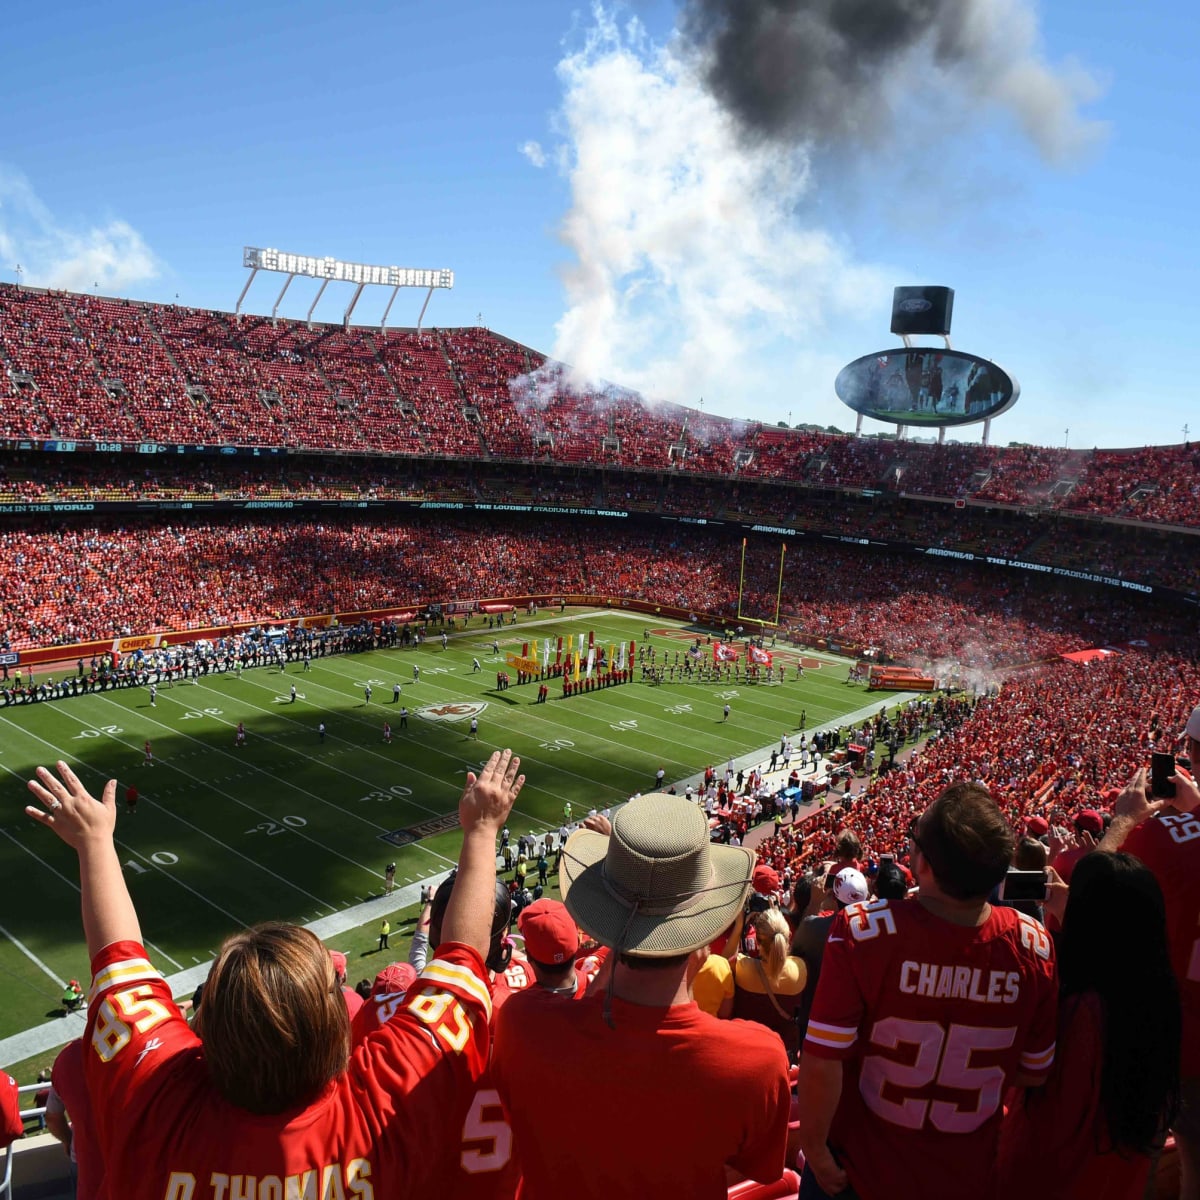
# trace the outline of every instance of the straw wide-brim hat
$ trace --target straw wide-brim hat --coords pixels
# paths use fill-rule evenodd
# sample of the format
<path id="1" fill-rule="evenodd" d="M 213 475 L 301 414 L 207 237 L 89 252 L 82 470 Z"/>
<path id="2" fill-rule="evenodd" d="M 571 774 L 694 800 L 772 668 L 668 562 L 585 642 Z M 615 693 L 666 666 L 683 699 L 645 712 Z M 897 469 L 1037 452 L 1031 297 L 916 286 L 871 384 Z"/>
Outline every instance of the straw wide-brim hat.
<path id="1" fill-rule="evenodd" d="M 746 848 L 710 844 L 707 818 L 699 808 L 678 796 L 654 793 L 636 798 L 614 811 L 611 838 L 582 828 L 570 836 L 563 851 L 561 897 L 578 926 L 602 944 L 635 957 L 667 957 L 687 953 L 710 943 L 728 928 L 742 908 L 749 890 L 756 855 Z"/>

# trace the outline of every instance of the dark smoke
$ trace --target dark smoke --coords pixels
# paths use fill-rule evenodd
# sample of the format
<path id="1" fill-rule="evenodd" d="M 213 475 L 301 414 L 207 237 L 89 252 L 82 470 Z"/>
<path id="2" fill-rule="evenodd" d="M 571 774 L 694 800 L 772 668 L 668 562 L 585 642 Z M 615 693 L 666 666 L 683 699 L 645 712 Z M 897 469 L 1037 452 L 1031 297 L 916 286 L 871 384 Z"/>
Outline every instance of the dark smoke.
<path id="1" fill-rule="evenodd" d="M 953 75 L 961 99 L 998 101 L 1014 111 L 1029 136 L 1040 146 L 1074 118 L 1062 80 L 1040 60 L 1033 43 L 1036 25 L 1028 6 L 987 0 L 684 0 L 679 25 L 686 44 L 698 55 L 707 87 L 723 108 L 737 118 L 746 133 L 759 138 L 829 144 L 847 141 L 871 142 L 889 130 L 897 107 L 914 103 L 954 103 L 942 85 L 945 74 Z M 1061 131 L 1069 142 L 1077 132 L 1065 126 Z M 1051 157 L 1056 146 L 1043 147 Z"/>

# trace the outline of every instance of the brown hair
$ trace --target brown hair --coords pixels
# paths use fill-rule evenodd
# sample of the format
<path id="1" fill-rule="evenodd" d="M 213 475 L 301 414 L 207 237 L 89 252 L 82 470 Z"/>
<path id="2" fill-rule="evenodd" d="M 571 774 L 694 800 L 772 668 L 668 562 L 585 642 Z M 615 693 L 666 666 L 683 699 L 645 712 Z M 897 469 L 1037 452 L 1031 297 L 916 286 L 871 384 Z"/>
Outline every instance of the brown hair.
<path id="1" fill-rule="evenodd" d="M 914 841 L 929 865 L 939 886 L 948 896 L 962 900 L 985 899 L 1004 877 L 1013 858 L 1014 837 L 1010 827 L 986 788 L 976 783 L 956 783 L 945 789 L 926 810 L 921 818 Z"/>
<path id="2" fill-rule="evenodd" d="M 1030 837 L 1024 837 L 1018 842 L 1014 857 L 1014 867 L 1020 870 L 1030 871 L 1045 870 L 1048 864 L 1048 849 L 1040 840 Z"/>
<path id="3" fill-rule="evenodd" d="M 846 829 L 839 834 L 835 845 L 835 857 L 840 860 L 857 860 L 862 852 L 862 844 L 854 830 Z"/>
<path id="4" fill-rule="evenodd" d="M 237 933 L 225 941 L 205 985 L 204 1001 L 196 1020 L 209 1073 L 218 1092 L 232 1104 L 255 1113 L 272 1114 L 310 1101 L 347 1067 L 350 1039 L 348 1012 L 327 950 L 311 931 L 285 923 L 265 923 Z"/>

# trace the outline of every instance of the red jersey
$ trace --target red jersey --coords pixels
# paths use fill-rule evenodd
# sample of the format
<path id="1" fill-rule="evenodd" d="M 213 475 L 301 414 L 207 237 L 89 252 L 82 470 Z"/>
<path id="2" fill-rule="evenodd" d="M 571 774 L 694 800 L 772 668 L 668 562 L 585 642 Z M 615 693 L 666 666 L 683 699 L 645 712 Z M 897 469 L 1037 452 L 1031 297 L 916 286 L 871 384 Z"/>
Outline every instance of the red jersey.
<path id="1" fill-rule="evenodd" d="M 20 1104 L 17 1080 L 0 1071 L 0 1149 L 6 1147 L 23 1134 L 23 1123 L 20 1116 Z"/>
<path id="2" fill-rule="evenodd" d="M 1012 909 L 995 907 L 981 927 L 960 927 L 935 916 L 914 900 L 857 903 L 837 914 L 831 926 L 803 1052 L 845 1062 L 845 1077 L 829 1140 L 862 1200 L 917 1194 L 925 1200 L 960 1200 L 966 1180 L 975 1188 L 992 1178 L 1004 1091 L 1019 1074 L 1043 1077 L 1053 1062 L 1056 1035 L 1057 983 L 1052 941 L 1042 925 Z"/>
<path id="3" fill-rule="evenodd" d="M 786 1058 L 777 1034 L 750 1021 L 718 1021 L 692 1003 L 666 1008 L 643 1007 L 612 999 L 614 1029 L 605 1021 L 603 993 L 574 1002 L 539 988 L 501 1010 L 496 1020 L 492 1075 L 510 1118 L 522 1179 L 521 1200 L 560 1200 L 566 1187 L 574 1200 L 646 1200 L 653 1197 L 687 1197 L 691 1200 L 727 1200 L 726 1163 L 759 1182 L 775 1182 L 783 1173 L 790 1102 Z M 602 1128 L 606 1145 L 619 1148 L 619 1153 L 590 1154 L 581 1170 L 580 1137 Z M 556 1080 L 552 1102 L 530 1103 L 548 1079 Z M 663 1122 L 666 1114 L 678 1114 L 680 1119 Z"/>
<path id="4" fill-rule="evenodd" d="M 512 994 L 536 986 L 536 980 L 532 968 L 526 959 L 514 954 L 504 972 L 495 975 L 492 986 L 492 999 L 494 1009 L 497 1013 Z"/>
<path id="5" fill-rule="evenodd" d="M 230 1200 L 234 1197 L 341 1196 L 349 1200 L 368 1200 L 377 1195 L 423 1195 L 435 1162 L 456 1135 L 487 1056 L 490 1003 L 483 964 L 474 948 L 452 943 L 441 946 L 391 1019 L 352 1051 L 348 1069 L 311 1102 L 279 1114 L 256 1115 L 230 1105 L 212 1086 L 200 1043 L 180 1014 L 166 985 L 135 941 L 106 946 L 95 958 L 86 1032 L 85 1073 L 105 1160 L 109 1193 L 127 1200 Z"/>
<path id="6" fill-rule="evenodd" d="M 1181 1073 L 1184 1078 L 1200 1077 L 1200 906 L 1200 813 L 1159 815 L 1142 823 L 1131 832 L 1122 846 L 1123 850 L 1140 858 L 1155 874 L 1164 894 L 1171 961 L 1179 986 L 1182 1011 L 1182 1038 Z"/>

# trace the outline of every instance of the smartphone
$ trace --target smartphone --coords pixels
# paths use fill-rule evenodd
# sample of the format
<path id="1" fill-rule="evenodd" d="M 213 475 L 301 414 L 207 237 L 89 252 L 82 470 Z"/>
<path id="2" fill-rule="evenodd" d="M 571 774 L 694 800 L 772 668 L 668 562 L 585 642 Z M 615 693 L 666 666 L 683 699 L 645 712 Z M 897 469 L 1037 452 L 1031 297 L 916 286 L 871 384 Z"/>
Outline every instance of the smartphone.
<path id="1" fill-rule="evenodd" d="M 1173 754 L 1154 752 L 1151 757 L 1151 795 L 1158 798 L 1173 798 L 1175 794 L 1175 786 L 1168 778 L 1176 773 L 1176 761 Z"/>
<path id="2" fill-rule="evenodd" d="M 884 853 L 880 855 L 880 861 L 881 865 L 884 863 L 895 863 L 895 855 L 892 853 Z"/>
<path id="3" fill-rule="evenodd" d="M 1008 902 L 1021 901 L 1043 902 L 1046 898 L 1047 876 L 1046 871 L 1025 871 L 1010 869 L 1001 885 L 999 896 L 1000 900 Z"/>
<path id="4" fill-rule="evenodd" d="M 832 889 L 837 877 L 837 872 L 831 872 L 825 877 L 824 887 L 826 891 Z"/>

